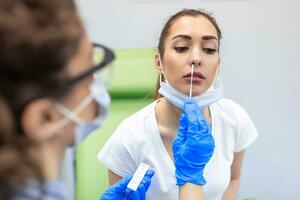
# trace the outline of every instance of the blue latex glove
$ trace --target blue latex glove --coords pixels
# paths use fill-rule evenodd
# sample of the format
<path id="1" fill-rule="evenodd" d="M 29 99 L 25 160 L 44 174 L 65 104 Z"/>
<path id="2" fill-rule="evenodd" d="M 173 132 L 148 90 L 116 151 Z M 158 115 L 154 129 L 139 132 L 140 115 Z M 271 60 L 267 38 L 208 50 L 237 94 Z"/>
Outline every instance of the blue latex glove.
<path id="1" fill-rule="evenodd" d="M 152 170 L 148 170 L 142 181 L 138 187 L 139 188 L 135 191 L 131 190 L 132 189 L 127 188 L 127 186 L 130 181 L 132 177 L 133 176 L 128 176 L 122 179 L 118 182 L 108 188 L 106 192 L 98 199 L 101 200 L 145 200 L 146 198 L 146 193 L 151 183 L 151 179 L 154 175 L 154 171 Z"/>
<path id="2" fill-rule="evenodd" d="M 174 156 L 174 162 L 176 169 L 175 173 L 177 181 L 177 185 L 181 186 L 188 182 L 199 185 L 203 185 L 207 182 L 203 176 L 204 167 L 210 159 L 212 157 L 215 145 L 214 140 L 211 134 L 211 130 L 195 100 L 191 99 L 187 99 L 184 103 L 183 113 L 180 118 L 179 126 L 176 137 L 173 142 L 172 148 Z"/>

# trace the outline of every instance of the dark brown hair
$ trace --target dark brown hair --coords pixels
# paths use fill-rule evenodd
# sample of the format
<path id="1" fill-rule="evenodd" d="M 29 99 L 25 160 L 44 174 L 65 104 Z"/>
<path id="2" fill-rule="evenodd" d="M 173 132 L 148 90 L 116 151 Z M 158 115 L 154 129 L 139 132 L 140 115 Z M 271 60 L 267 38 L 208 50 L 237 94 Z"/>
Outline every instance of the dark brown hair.
<path id="1" fill-rule="evenodd" d="M 206 18 L 212 23 L 216 30 L 218 35 L 219 43 L 222 37 L 221 31 L 214 17 L 210 16 L 212 15 L 203 10 L 185 9 L 182 10 L 178 12 L 174 15 L 169 18 L 162 30 L 160 35 L 158 47 L 158 51 L 162 59 L 165 49 L 165 42 L 167 37 L 169 36 L 170 30 L 172 26 L 176 20 L 182 17 L 187 16 L 195 17 L 202 16 Z M 161 96 L 158 92 L 160 86 L 159 83 L 159 79 L 158 79 L 155 90 L 154 94 L 154 98 L 157 99 L 161 97 Z"/>
<path id="2" fill-rule="evenodd" d="M 12 127 L 1 129 L 0 136 L 0 199 L 9 199 L 9 195 L 13 192 L 9 190 L 10 181 L 15 181 L 19 182 L 29 177 L 35 177 L 39 180 L 43 180 L 43 175 L 39 166 L 29 155 L 28 149 L 35 144 L 21 133 L 21 129 L 14 128 L 20 126 L 20 116 L 27 101 L 37 96 L 45 95 L 53 98 L 57 94 L 44 92 L 67 79 L 66 70 L 66 65 L 79 49 L 79 42 L 83 35 L 83 29 L 82 24 L 78 16 L 74 2 L 71 0 L 52 0 L 48 1 L 36 0 L 0 0 L 0 94 L 3 98 L 4 104 L 10 114 Z M 0 125 L 7 124 L 5 116 L 1 112 Z"/>

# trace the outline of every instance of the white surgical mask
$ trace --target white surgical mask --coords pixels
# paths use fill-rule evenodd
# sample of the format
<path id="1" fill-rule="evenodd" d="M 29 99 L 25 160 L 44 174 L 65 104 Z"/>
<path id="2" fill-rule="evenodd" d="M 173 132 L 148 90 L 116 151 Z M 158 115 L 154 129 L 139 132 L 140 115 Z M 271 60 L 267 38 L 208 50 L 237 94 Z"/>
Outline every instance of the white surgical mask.
<path id="1" fill-rule="evenodd" d="M 85 98 L 77 107 L 77 108 L 71 111 L 61 104 L 57 102 L 56 107 L 57 111 L 61 113 L 65 118 L 60 122 L 59 128 L 61 129 L 67 125 L 71 121 L 77 124 L 74 135 L 74 145 L 78 144 L 86 138 L 87 138 L 90 133 L 101 126 L 104 120 L 107 116 L 109 111 L 110 103 L 110 97 L 102 81 L 98 79 L 93 82 L 90 87 L 90 95 Z M 86 122 L 79 117 L 79 113 L 83 111 L 94 99 L 98 105 L 98 110 L 99 112 L 97 117 L 92 121 Z"/>
<path id="2" fill-rule="evenodd" d="M 195 99 L 197 103 L 201 109 L 208 106 L 217 101 L 223 98 L 223 87 L 219 78 L 216 71 L 216 73 L 212 86 L 206 91 L 200 95 L 195 96 L 191 97 L 191 98 Z M 184 94 L 172 87 L 168 81 L 165 73 L 163 68 L 161 60 L 160 61 L 163 75 L 164 75 L 166 81 L 164 83 L 161 78 L 162 74 L 160 74 L 160 88 L 158 92 L 162 95 L 170 102 L 178 108 L 183 110 L 184 101 L 188 98 L 190 98 L 190 97 Z"/>

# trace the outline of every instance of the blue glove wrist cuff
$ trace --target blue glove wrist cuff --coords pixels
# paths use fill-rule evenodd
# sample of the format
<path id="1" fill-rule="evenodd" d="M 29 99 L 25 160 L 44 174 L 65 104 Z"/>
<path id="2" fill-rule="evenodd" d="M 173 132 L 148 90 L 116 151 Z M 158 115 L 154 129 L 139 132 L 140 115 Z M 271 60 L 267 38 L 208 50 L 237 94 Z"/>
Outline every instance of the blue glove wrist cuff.
<path id="1" fill-rule="evenodd" d="M 194 183 L 193 184 L 202 186 L 206 184 L 206 181 L 204 177 L 202 177 L 204 176 L 200 177 L 197 179 L 185 180 L 178 178 L 177 177 L 177 181 L 176 185 L 181 186 L 188 182 L 190 183 Z"/>
<path id="2" fill-rule="evenodd" d="M 184 168 L 179 169 L 177 168 L 175 172 L 175 174 L 177 182 L 176 184 L 179 186 L 181 186 L 188 182 L 191 183 L 202 186 L 206 184 L 206 181 L 203 175 L 203 169 L 196 168 L 196 169 L 191 170 L 191 168 L 189 169 L 182 169 Z"/>

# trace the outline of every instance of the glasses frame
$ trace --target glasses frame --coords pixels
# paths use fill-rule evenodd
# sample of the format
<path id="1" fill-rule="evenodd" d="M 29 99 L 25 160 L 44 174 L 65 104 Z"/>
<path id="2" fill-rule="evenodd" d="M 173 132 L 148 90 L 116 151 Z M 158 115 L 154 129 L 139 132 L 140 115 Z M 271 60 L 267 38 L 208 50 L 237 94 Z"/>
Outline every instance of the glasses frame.
<path id="1" fill-rule="evenodd" d="M 78 75 L 70 80 L 69 80 L 61 86 L 59 87 L 68 88 L 78 82 L 95 73 L 95 72 L 100 70 L 110 63 L 115 59 L 115 56 L 112 50 L 103 45 L 95 43 L 93 43 L 93 47 L 98 47 L 103 49 L 104 51 L 104 57 L 101 63 L 94 65 L 88 70 L 79 75 Z"/>

